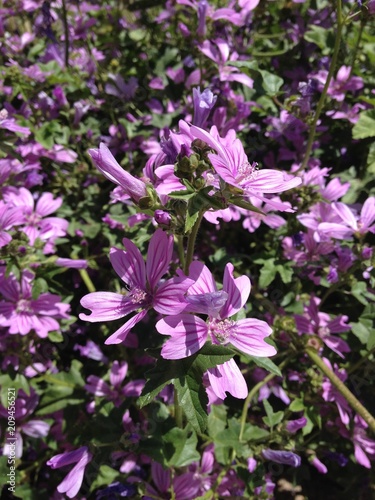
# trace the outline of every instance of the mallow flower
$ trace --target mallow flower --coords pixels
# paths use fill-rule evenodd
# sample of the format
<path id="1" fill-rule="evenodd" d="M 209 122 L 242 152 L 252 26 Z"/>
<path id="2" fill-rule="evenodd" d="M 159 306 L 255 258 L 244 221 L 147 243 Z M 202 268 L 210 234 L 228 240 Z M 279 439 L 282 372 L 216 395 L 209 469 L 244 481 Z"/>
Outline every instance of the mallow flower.
<path id="1" fill-rule="evenodd" d="M 290 451 L 278 450 L 266 449 L 262 451 L 263 457 L 276 463 L 282 464 L 289 465 L 293 467 L 299 467 L 301 464 L 301 460 L 300 456 Z"/>
<path id="2" fill-rule="evenodd" d="M 82 313 L 78 316 L 84 321 L 95 322 L 109 321 L 122 318 L 137 310 L 135 315 L 131 318 L 106 340 L 105 344 L 117 344 L 123 342 L 133 327 L 145 317 L 149 309 L 154 308 L 159 314 L 178 314 L 183 311 L 186 306 L 184 295 L 187 290 L 192 284 L 192 280 L 185 277 L 175 277 L 163 282 L 159 281 L 167 271 L 172 258 L 173 244 L 173 236 L 167 234 L 158 228 L 151 238 L 148 249 L 147 262 L 145 263 L 141 253 L 137 247 L 127 238 L 122 239 L 125 250 L 113 247 L 110 251 L 110 260 L 115 271 L 125 284 L 126 291 L 124 294 L 109 292 L 97 292 L 89 293 L 81 299 L 81 306 L 91 310 L 91 315 Z"/>
<path id="3" fill-rule="evenodd" d="M 85 468 L 92 459 L 92 455 L 86 446 L 83 446 L 76 450 L 56 455 L 46 462 L 53 469 L 63 467 L 68 465 L 75 464 L 71 470 L 61 483 L 58 485 L 57 490 L 60 493 L 65 493 L 70 498 L 75 498 L 82 484 L 84 475 Z"/>
<path id="4" fill-rule="evenodd" d="M 141 180 L 135 177 L 121 167 L 113 156 L 109 149 L 104 143 L 100 143 L 99 149 L 90 149 L 88 151 L 96 166 L 102 173 L 106 177 L 112 182 L 122 187 L 129 196 L 137 203 L 138 203 L 141 198 L 147 196 L 146 184 Z"/>
<path id="5" fill-rule="evenodd" d="M 272 202 L 263 196 L 265 194 L 276 194 L 298 186 L 302 183 L 302 179 L 284 172 L 272 169 L 266 169 L 258 170 L 257 163 L 249 163 L 248 159 L 241 142 L 236 136 L 233 130 L 230 130 L 225 138 L 221 138 L 215 125 L 208 132 L 196 126 L 191 126 L 190 133 L 196 138 L 200 139 L 209 145 L 217 153 L 209 153 L 208 157 L 215 171 L 219 176 L 223 180 L 228 184 L 239 189 L 243 190 L 244 194 L 250 195 L 268 203 L 272 207 L 283 210 L 284 208 L 283 203 Z"/>
<path id="6" fill-rule="evenodd" d="M 233 277 L 234 266 L 230 263 L 227 264 L 224 271 L 223 289 L 218 291 L 213 276 L 207 267 L 202 263 L 195 261 L 190 266 L 189 275 L 195 282 L 189 289 L 186 297 L 187 305 L 184 312 L 173 316 L 168 315 L 157 322 L 156 328 L 159 333 L 171 336 L 163 346 L 161 353 L 165 359 L 179 359 L 195 354 L 209 338 L 214 345 L 225 345 L 230 344 L 242 352 L 255 356 L 271 356 L 277 353 L 275 348 L 265 342 L 264 338 L 273 332 L 267 323 L 258 319 L 248 318 L 237 320 L 229 319 L 243 308 L 249 296 L 251 287 L 250 280 L 247 276 Z M 207 321 L 188 312 L 208 314 Z"/>

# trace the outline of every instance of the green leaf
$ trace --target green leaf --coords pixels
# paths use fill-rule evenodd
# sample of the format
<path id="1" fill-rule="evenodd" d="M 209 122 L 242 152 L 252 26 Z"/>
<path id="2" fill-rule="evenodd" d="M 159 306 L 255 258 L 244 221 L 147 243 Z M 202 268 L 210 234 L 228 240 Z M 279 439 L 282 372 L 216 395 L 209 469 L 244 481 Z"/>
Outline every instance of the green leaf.
<path id="1" fill-rule="evenodd" d="M 363 344 L 367 344 L 369 340 L 371 332 L 373 329 L 371 328 L 372 322 L 371 320 L 365 320 L 363 319 L 359 321 L 361 322 L 353 323 L 352 324 L 352 331 L 361 342 Z M 366 322 L 367 324 L 364 323 Z"/>
<path id="2" fill-rule="evenodd" d="M 272 430 L 274 426 L 281 422 L 284 416 L 284 412 L 281 411 L 274 413 L 273 409 L 269 402 L 267 400 L 263 400 L 263 404 L 267 415 L 266 417 L 263 417 L 263 420 L 271 429 Z"/>
<path id="3" fill-rule="evenodd" d="M 280 77 L 274 74 L 267 71 L 262 70 L 258 70 L 262 76 L 263 80 L 262 85 L 266 93 L 267 94 L 273 96 L 277 94 L 284 83 L 284 80 Z"/>
<path id="4" fill-rule="evenodd" d="M 260 69 L 256 61 L 230 61 L 228 65 L 246 69 L 245 73 L 253 77 L 260 76 L 261 80 L 262 87 L 266 94 L 272 96 L 276 95 L 279 91 L 281 87 L 284 83 L 284 80 L 279 76 L 265 70 Z"/>
<path id="5" fill-rule="evenodd" d="M 190 192 L 185 190 L 181 190 L 179 191 L 173 191 L 170 193 L 168 193 L 168 196 L 173 199 L 184 200 L 188 200 L 195 196 L 197 194 L 194 192 Z"/>
<path id="6" fill-rule="evenodd" d="M 359 119 L 352 129 L 353 139 L 362 139 L 375 136 L 375 109 L 374 109 L 364 111 L 359 114 Z"/>
<path id="7" fill-rule="evenodd" d="M 208 397 L 201 380 L 198 380 L 199 375 L 195 370 L 190 370 L 188 375 L 182 377 L 174 380 L 174 386 L 177 393 L 178 403 L 182 408 L 188 421 L 197 433 L 202 434 L 207 429 L 207 411 Z"/>
<path id="8" fill-rule="evenodd" d="M 184 467 L 195 461 L 200 461 L 200 455 L 196 448 L 197 448 L 197 437 L 195 433 L 190 431 L 188 427 L 182 429 L 175 427 L 162 437 L 165 445 L 165 450 L 170 452 L 166 458 L 166 464 L 170 467 Z"/>
<path id="9" fill-rule="evenodd" d="M 262 288 L 267 288 L 267 286 L 271 283 L 272 283 L 276 276 L 277 270 L 275 265 L 274 264 L 274 259 L 269 259 L 271 260 L 266 261 L 265 265 L 262 268 L 260 272 L 259 283 L 259 287 Z"/>
<path id="10" fill-rule="evenodd" d="M 82 377 L 81 373 L 82 363 L 74 359 L 69 372 L 61 372 L 54 374 L 47 373 L 40 376 L 40 379 L 48 384 L 44 391 L 36 414 L 41 415 L 47 414 L 64 408 L 69 405 L 74 405 L 82 403 L 82 398 L 78 397 L 71 397 L 74 391 L 84 386 L 85 382 Z"/>
<path id="11" fill-rule="evenodd" d="M 33 300 L 37 300 L 41 293 L 47 293 L 49 288 L 47 282 L 42 278 L 36 278 L 33 283 L 32 294 L 32 298 Z"/>
<path id="12" fill-rule="evenodd" d="M 16 393 L 21 389 L 28 395 L 30 395 L 30 387 L 28 382 L 25 376 L 21 374 L 12 374 L 4 374 L 0 375 L 1 399 L 1 403 L 3 407 L 8 408 L 8 391 L 10 389 L 9 396 L 13 396 L 13 389 Z"/>
<path id="13" fill-rule="evenodd" d="M 52 149 L 56 141 L 56 136 L 60 135 L 61 129 L 61 124 L 56 121 L 50 121 L 45 123 L 34 133 L 36 141 L 40 143 L 42 146 L 48 150 Z"/>
<path id="14" fill-rule="evenodd" d="M 258 366 L 262 368 L 267 370 L 269 372 L 281 377 L 282 373 L 278 367 L 271 359 L 264 357 L 258 357 L 247 355 L 245 355 L 247 359 L 251 360 L 252 361 Z"/>
<path id="15" fill-rule="evenodd" d="M 146 405 L 152 402 L 156 396 L 168 383 L 173 383 L 177 392 L 178 401 L 184 412 L 188 421 L 197 433 L 202 433 L 205 429 L 207 425 L 207 397 L 202 382 L 203 375 L 207 370 L 225 362 L 232 358 L 234 354 L 232 350 L 218 345 L 206 344 L 198 353 L 180 360 L 167 360 L 159 358 L 154 368 L 146 373 L 147 382 L 138 401 L 141 408 Z"/>
<path id="16" fill-rule="evenodd" d="M 219 434 L 223 432 L 227 425 L 227 408 L 223 405 L 212 405 L 210 413 L 208 417 L 208 432 L 210 437 L 214 438 Z"/>
<path id="17" fill-rule="evenodd" d="M 250 203 L 244 200 L 243 198 L 239 197 L 231 197 L 229 201 L 233 204 L 237 206 L 253 212 L 258 213 L 262 215 L 265 215 L 265 213 L 261 211 L 261 210 Z"/>
<path id="18" fill-rule="evenodd" d="M 250 424 L 246 424 L 244 432 L 243 437 L 246 441 L 256 441 L 263 440 L 269 435 L 269 431 L 265 429 Z"/>
<path id="19" fill-rule="evenodd" d="M 303 411 L 305 407 L 302 399 L 297 398 L 292 401 L 292 402 L 289 406 L 289 410 L 293 412 L 298 412 Z"/>
<path id="20" fill-rule="evenodd" d="M 198 219 L 201 208 L 201 207 L 197 199 L 197 196 L 196 196 L 189 200 L 186 214 L 185 225 L 185 234 L 190 232 L 194 225 Z"/>
<path id="21" fill-rule="evenodd" d="M 90 487 L 91 492 L 97 488 L 103 486 L 107 486 L 112 483 L 113 483 L 115 479 L 119 476 L 119 472 L 109 466 L 104 464 L 105 465 L 100 465 L 99 470 L 96 469 L 95 479 L 94 480 Z"/>
<path id="22" fill-rule="evenodd" d="M 304 34 L 304 39 L 309 42 L 314 43 L 322 50 L 324 54 L 328 53 L 332 44 L 332 39 L 333 33 L 331 29 L 326 29 L 316 25 L 311 25 L 309 30 Z"/>

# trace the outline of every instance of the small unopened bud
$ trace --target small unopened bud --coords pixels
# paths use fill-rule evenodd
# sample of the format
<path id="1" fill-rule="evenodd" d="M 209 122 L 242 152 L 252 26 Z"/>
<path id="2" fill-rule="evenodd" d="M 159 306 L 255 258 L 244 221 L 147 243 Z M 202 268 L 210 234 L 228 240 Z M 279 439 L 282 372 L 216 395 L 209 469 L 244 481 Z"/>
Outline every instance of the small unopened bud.
<path id="1" fill-rule="evenodd" d="M 171 222 L 172 218 L 170 214 L 166 211 L 158 209 L 159 210 L 155 210 L 154 215 L 155 221 L 160 225 L 166 227 L 170 227 Z"/>

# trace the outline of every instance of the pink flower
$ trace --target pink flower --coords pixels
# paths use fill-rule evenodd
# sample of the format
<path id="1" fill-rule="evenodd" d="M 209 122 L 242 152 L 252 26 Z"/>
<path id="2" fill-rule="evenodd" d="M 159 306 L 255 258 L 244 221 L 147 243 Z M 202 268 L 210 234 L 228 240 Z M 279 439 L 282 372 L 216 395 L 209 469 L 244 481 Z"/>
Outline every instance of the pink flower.
<path id="1" fill-rule="evenodd" d="M 122 187 L 129 196 L 137 203 L 138 203 L 141 198 L 147 196 L 146 186 L 144 182 L 130 174 L 119 165 L 108 148 L 104 143 L 100 143 L 99 149 L 90 149 L 89 153 L 93 160 L 96 166 L 102 173 L 106 177 L 112 182 Z"/>
<path id="2" fill-rule="evenodd" d="M 90 375 L 87 379 L 87 383 L 84 388 L 90 393 L 91 393 L 98 397 L 104 397 L 110 401 L 112 401 L 116 407 L 119 407 L 120 405 L 126 397 L 134 397 L 139 396 L 143 388 L 145 382 L 142 380 L 132 380 L 123 386 L 123 382 L 127 374 L 128 369 L 128 365 L 125 361 L 121 362 L 117 361 L 113 362 L 110 373 L 110 384 L 107 383 L 102 379 L 94 375 Z"/>
<path id="3" fill-rule="evenodd" d="M 22 224 L 23 218 L 22 211 L 19 209 L 8 204 L 6 204 L 0 199 L 0 248 L 8 244 L 12 240 L 12 236 L 8 232 L 13 226 L 17 225 Z"/>
<path id="4" fill-rule="evenodd" d="M 301 334 L 309 334 L 319 336 L 328 347 L 342 358 L 345 358 L 343 353 L 350 352 L 350 346 L 342 339 L 332 334 L 348 331 L 352 328 L 347 323 L 348 317 L 344 315 L 340 315 L 332 319 L 330 317 L 327 313 L 319 312 L 318 307 L 320 299 L 312 297 L 308 306 L 304 308 L 305 312 L 304 315 L 295 315 L 295 320 L 298 331 Z"/>
<path id="5" fill-rule="evenodd" d="M 353 436 L 354 452 L 355 457 L 358 463 L 367 468 L 370 469 L 372 468 L 370 460 L 375 460 L 375 441 L 367 436 L 366 429 L 368 426 L 364 420 L 360 417 L 357 414 L 354 419 L 355 424 L 353 432 Z"/>
<path id="6" fill-rule="evenodd" d="M 185 277 L 174 277 L 160 284 L 160 279 L 167 271 L 172 257 L 173 245 L 173 237 L 158 229 L 150 240 L 146 265 L 138 248 L 129 240 L 124 237 L 123 241 L 126 251 L 113 247 L 110 252 L 110 258 L 113 268 L 125 284 L 127 290 L 126 294 L 107 292 L 93 292 L 81 298 L 81 305 L 92 311 L 92 315 L 80 314 L 80 319 L 92 322 L 109 321 L 122 318 L 137 310 L 138 312 L 106 340 L 105 344 L 115 344 L 123 342 L 132 328 L 145 317 L 149 309 L 153 308 L 161 314 L 179 314 L 186 306 L 184 294 L 193 282 Z"/>
<path id="7" fill-rule="evenodd" d="M 93 457 L 86 446 L 84 446 L 76 450 L 56 455 L 46 462 L 53 469 L 54 469 L 73 464 L 76 464 L 60 484 L 58 485 L 57 490 L 60 493 L 65 493 L 70 498 L 75 498 L 82 484 L 85 468 L 92 459 Z"/>
<path id="8" fill-rule="evenodd" d="M 34 274 L 29 271 L 24 271 L 19 281 L 12 273 L 7 278 L 3 267 L 0 271 L 0 293 L 4 298 L 0 303 L 0 325 L 9 327 L 9 334 L 16 334 L 25 335 L 34 330 L 39 337 L 43 338 L 47 337 L 48 332 L 61 329 L 56 319 L 69 318 L 68 312 L 70 308 L 69 304 L 62 303 L 59 296 L 48 293 L 41 293 L 37 299 L 32 299 L 32 291 Z"/>
<path id="9" fill-rule="evenodd" d="M 200 490 L 200 482 L 198 477 L 194 473 L 188 472 L 182 474 L 178 476 L 174 475 L 173 480 L 172 477 L 171 470 L 166 470 L 158 463 L 153 461 L 151 465 L 151 475 L 155 487 L 147 483 L 146 490 L 146 495 L 142 498 L 149 500 L 156 498 L 168 498 L 171 485 L 173 488 L 175 500 L 190 500 L 199 496 Z"/>
<path id="10" fill-rule="evenodd" d="M 275 194 L 299 186 L 302 182 L 301 178 L 290 175 L 280 171 L 269 169 L 257 170 L 257 164 L 250 164 L 246 155 L 241 141 L 235 137 L 234 131 L 230 131 L 225 139 L 221 138 L 218 133 L 216 127 L 212 127 L 210 133 L 196 126 L 192 126 L 190 131 L 193 136 L 200 139 L 206 143 L 218 153 L 207 154 L 217 174 L 227 183 L 242 190 L 248 195 L 254 196 L 267 203 L 272 207 L 284 209 L 283 203 L 272 202 L 263 196 L 263 194 Z"/>
<path id="11" fill-rule="evenodd" d="M 33 246 L 37 238 L 52 244 L 56 238 L 65 236 L 68 226 L 68 221 L 58 217 L 46 217 L 57 210 L 62 204 L 62 198 L 58 198 L 54 199 L 52 193 L 43 193 L 35 204 L 34 199 L 30 191 L 22 187 L 17 190 L 9 190 L 4 194 L 4 198 L 9 204 L 19 208 L 23 213 L 23 224 L 22 231 L 28 236 L 30 245 Z"/>
<path id="12" fill-rule="evenodd" d="M 323 233 L 337 239 L 350 239 L 353 234 L 360 236 L 364 235 L 368 232 L 375 233 L 375 197 L 369 197 L 364 203 L 361 210 L 361 214 L 357 215 L 345 204 L 341 202 L 333 203 L 332 208 L 342 222 L 323 222 L 318 226 L 318 230 Z"/>
<path id="13" fill-rule="evenodd" d="M 229 319 L 244 307 L 250 292 L 251 287 L 249 278 L 245 275 L 235 279 L 233 275 L 233 264 L 227 263 L 224 273 L 223 290 L 218 292 L 213 276 L 206 266 L 199 262 L 193 262 L 190 267 L 189 277 L 194 279 L 195 283 L 189 289 L 187 297 L 189 304 L 185 310 L 208 314 L 207 322 L 197 316 L 186 313 L 166 317 L 158 321 L 156 328 L 160 334 L 171 336 L 163 346 L 161 353 L 165 359 L 180 359 L 191 355 L 198 351 L 209 338 L 213 344 L 222 345 L 230 344 L 241 351 L 254 356 L 273 356 L 276 352 L 274 347 L 264 342 L 264 338 L 270 335 L 272 331 L 268 324 L 258 319 L 241 319 L 236 321 Z"/>
<path id="14" fill-rule="evenodd" d="M 334 402 L 336 403 L 342 423 L 345 425 L 349 425 L 351 414 L 351 410 L 346 399 L 330 381 L 327 377 L 324 377 L 324 380 L 322 384 L 323 392 L 322 396 L 325 401 Z M 343 382 L 347 379 L 347 375 L 345 369 L 338 369 L 337 365 L 335 364 L 333 369 L 329 360 L 325 358 L 322 358 L 324 362 L 330 370 L 334 371 L 335 375 Z"/>

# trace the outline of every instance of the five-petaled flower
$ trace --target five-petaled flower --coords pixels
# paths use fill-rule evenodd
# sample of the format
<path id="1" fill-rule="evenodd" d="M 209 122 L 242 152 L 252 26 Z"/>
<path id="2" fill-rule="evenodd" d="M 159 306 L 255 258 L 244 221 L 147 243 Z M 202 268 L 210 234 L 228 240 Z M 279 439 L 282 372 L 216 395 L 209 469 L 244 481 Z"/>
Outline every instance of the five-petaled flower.
<path id="1" fill-rule="evenodd" d="M 175 277 L 163 282 L 159 281 L 167 271 L 172 258 L 173 244 L 173 236 L 169 236 L 159 228 L 150 239 L 146 264 L 140 251 L 130 240 L 124 238 L 123 243 L 126 250 L 112 248 L 110 252 L 110 258 L 113 268 L 125 284 L 126 294 L 107 292 L 93 292 L 81 298 L 81 305 L 92 311 L 91 315 L 80 313 L 80 319 L 92 322 L 110 321 L 122 318 L 136 311 L 138 312 L 106 340 L 105 344 L 115 344 L 123 342 L 132 328 L 146 316 L 148 310 L 154 308 L 159 314 L 177 314 L 183 311 L 186 306 L 184 295 L 188 288 L 193 284 L 192 280 L 185 277 Z"/>
<path id="2" fill-rule="evenodd" d="M 230 262 L 225 267 L 222 291 L 218 291 L 212 274 L 204 264 L 196 261 L 191 264 L 189 275 L 195 283 L 189 288 L 187 298 L 188 305 L 183 313 L 172 316 L 168 315 L 157 322 L 156 328 L 159 333 L 171 336 L 163 346 L 161 353 L 165 359 L 180 359 L 191 355 L 198 351 L 209 338 L 213 344 L 220 345 L 230 344 L 238 350 L 253 356 L 271 356 L 277 353 L 275 348 L 265 342 L 264 338 L 270 335 L 272 331 L 268 324 L 262 320 L 248 318 L 236 320 L 230 318 L 240 311 L 244 306 L 250 293 L 251 285 L 248 276 L 233 277 L 233 266 Z M 204 313 L 208 315 L 206 321 L 190 312 Z"/>

